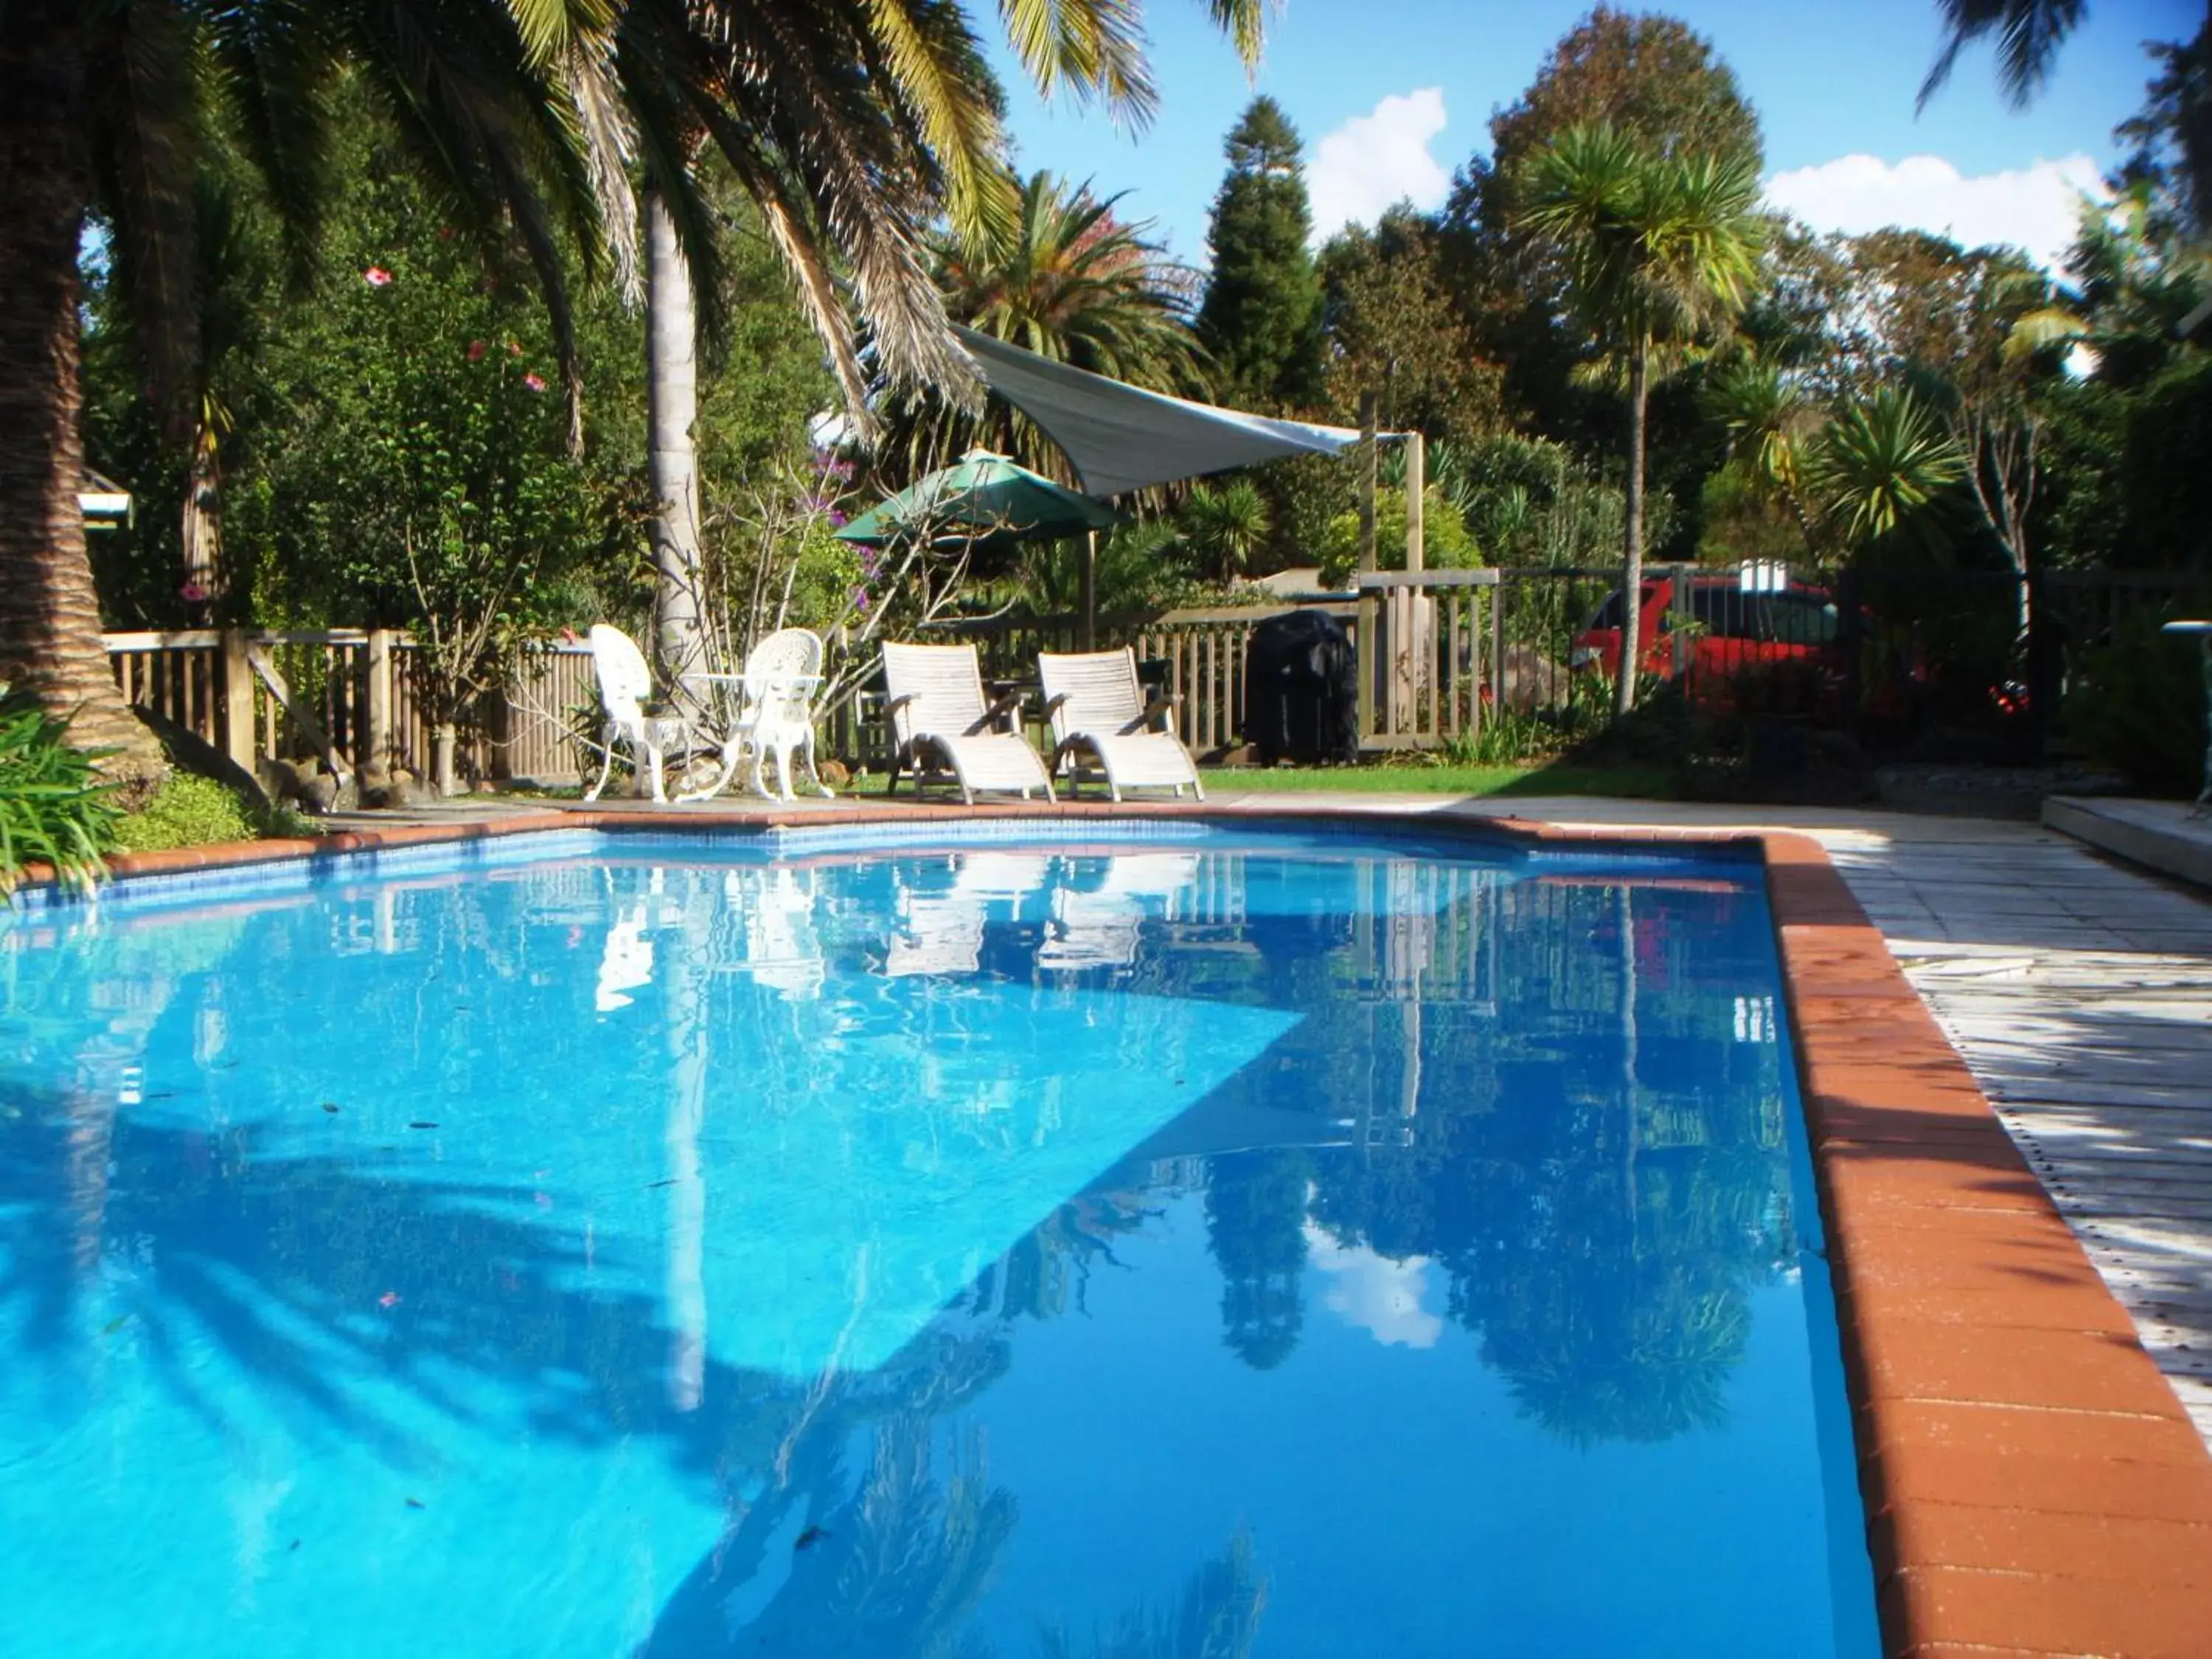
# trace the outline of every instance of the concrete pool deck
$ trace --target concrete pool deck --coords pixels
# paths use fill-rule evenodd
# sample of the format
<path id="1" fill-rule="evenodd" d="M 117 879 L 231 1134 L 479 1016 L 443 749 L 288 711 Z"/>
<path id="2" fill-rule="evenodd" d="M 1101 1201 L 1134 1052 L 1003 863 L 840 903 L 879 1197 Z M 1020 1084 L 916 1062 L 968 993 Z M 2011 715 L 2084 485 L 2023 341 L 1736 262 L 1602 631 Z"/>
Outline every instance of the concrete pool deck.
<path id="1" fill-rule="evenodd" d="M 1841 1316 L 1862 1480 L 1887 1649 L 1893 1653 L 2212 1653 L 2212 1461 L 2205 1452 L 2212 1261 L 2212 905 L 2117 867 L 2035 826 L 1852 811 L 1727 809 L 1638 802 L 1218 793 L 1206 817 L 1400 815 L 1451 820 L 1515 818 L 1534 837 L 1762 837 Z M 337 837 L 324 848 L 295 843 L 143 856 L 126 870 L 197 869 L 304 854 L 595 823 L 615 829 L 784 821 L 1187 815 L 1191 808 L 889 806 L 874 798 L 853 803 L 731 804 L 713 808 L 434 808 L 418 823 Z"/>

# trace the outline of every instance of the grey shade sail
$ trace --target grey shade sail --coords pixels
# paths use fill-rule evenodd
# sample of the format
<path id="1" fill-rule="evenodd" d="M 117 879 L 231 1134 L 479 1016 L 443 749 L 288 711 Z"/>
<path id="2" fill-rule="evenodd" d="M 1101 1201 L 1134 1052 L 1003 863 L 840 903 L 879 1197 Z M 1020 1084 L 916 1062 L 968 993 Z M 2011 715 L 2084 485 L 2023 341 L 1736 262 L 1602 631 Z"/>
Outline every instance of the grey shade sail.
<path id="1" fill-rule="evenodd" d="M 1227 410 L 1144 390 L 1045 358 L 969 328 L 955 326 L 955 336 L 976 362 L 991 390 L 1030 417 L 1065 452 L 1086 494 L 1098 498 L 1298 454 L 1335 454 L 1360 441 L 1358 432 Z"/>

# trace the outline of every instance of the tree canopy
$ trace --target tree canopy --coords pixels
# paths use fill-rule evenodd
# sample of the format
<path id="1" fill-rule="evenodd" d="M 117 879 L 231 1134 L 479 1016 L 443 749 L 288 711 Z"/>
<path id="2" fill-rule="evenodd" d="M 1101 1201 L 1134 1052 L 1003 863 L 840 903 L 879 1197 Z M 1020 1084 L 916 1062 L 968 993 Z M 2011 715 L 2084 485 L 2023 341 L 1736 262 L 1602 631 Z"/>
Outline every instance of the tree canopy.
<path id="1" fill-rule="evenodd" d="M 1307 248 L 1311 228 L 1298 134 L 1273 100 L 1264 95 L 1255 99 L 1226 140 L 1229 169 L 1212 204 L 1208 240 L 1213 263 L 1198 320 L 1199 334 L 1215 361 L 1221 393 L 1236 404 L 1273 413 L 1305 407 L 1321 395 L 1322 285 Z"/>

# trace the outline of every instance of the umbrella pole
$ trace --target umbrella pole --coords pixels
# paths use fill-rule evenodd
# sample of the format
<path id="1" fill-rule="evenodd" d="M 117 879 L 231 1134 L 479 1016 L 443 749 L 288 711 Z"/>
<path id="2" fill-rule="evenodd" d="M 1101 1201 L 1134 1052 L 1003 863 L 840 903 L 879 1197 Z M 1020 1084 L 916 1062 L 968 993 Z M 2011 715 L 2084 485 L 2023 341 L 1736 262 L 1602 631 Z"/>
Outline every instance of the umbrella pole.
<path id="1" fill-rule="evenodd" d="M 1089 652 L 1096 649 L 1096 586 L 1097 538 L 1095 530 L 1085 533 L 1079 564 L 1079 613 L 1078 646 L 1081 651 Z"/>

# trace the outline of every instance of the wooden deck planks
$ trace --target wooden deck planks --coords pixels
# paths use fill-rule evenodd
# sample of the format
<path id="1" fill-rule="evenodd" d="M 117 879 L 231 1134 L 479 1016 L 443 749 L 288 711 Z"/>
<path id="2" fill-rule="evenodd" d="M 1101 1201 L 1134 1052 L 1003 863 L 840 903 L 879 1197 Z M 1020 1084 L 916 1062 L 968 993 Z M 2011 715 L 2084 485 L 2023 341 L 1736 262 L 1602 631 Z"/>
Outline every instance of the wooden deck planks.
<path id="1" fill-rule="evenodd" d="M 1836 864 L 2052 1194 L 2209 1444 L 2212 1444 L 2212 902 L 2154 878 L 2133 873 L 2049 832 L 2011 825 L 1953 823 L 1949 834 L 1832 842 Z"/>

